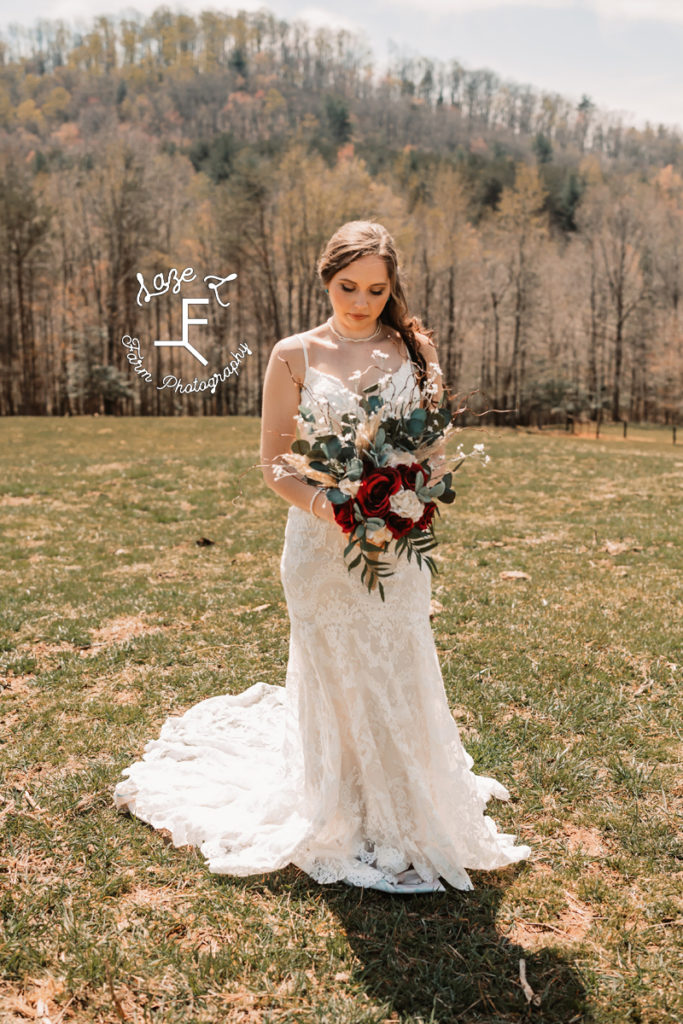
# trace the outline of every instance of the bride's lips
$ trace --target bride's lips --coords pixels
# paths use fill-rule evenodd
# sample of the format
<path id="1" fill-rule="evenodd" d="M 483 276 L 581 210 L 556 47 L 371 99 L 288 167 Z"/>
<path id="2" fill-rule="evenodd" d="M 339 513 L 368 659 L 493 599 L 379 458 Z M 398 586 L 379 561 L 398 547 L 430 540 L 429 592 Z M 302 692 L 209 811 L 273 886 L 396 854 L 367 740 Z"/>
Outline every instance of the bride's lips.
<path id="1" fill-rule="evenodd" d="M 350 318 L 358 320 L 367 318 L 366 317 L 366 315 L 363 315 L 349 314 Z"/>

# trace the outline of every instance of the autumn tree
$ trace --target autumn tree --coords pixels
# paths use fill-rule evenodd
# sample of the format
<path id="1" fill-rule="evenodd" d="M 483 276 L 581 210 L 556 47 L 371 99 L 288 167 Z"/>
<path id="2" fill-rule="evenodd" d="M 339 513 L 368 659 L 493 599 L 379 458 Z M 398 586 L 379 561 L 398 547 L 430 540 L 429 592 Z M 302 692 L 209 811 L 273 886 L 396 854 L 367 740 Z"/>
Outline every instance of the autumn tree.
<path id="1" fill-rule="evenodd" d="M 39 352 L 36 313 L 38 305 L 37 293 L 41 276 L 40 270 L 46 257 L 46 247 L 53 210 L 37 196 L 25 160 L 18 147 L 13 152 L 7 149 L 0 156 L 0 343 L 1 403 L 3 412 L 29 415 L 41 412 Z"/>
<path id="2" fill-rule="evenodd" d="M 517 164 L 514 186 L 503 190 L 499 210 L 496 217 L 507 239 L 507 264 L 510 287 L 510 313 L 512 336 L 510 359 L 503 385 L 503 402 L 510 401 L 518 414 L 522 403 L 525 381 L 527 346 L 532 308 L 532 293 L 537 279 L 536 272 L 541 243 L 547 234 L 547 218 L 543 210 L 546 195 L 541 183 L 537 168 L 524 164 Z"/>
<path id="3" fill-rule="evenodd" d="M 590 253 L 589 258 L 594 260 L 607 294 L 612 331 L 612 417 L 614 421 L 621 419 L 624 360 L 627 328 L 634 313 L 647 294 L 641 264 L 644 229 L 642 210 L 643 193 L 638 181 L 619 181 L 608 183 L 593 183 L 589 188 L 579 215 L 579 225 Z"/>

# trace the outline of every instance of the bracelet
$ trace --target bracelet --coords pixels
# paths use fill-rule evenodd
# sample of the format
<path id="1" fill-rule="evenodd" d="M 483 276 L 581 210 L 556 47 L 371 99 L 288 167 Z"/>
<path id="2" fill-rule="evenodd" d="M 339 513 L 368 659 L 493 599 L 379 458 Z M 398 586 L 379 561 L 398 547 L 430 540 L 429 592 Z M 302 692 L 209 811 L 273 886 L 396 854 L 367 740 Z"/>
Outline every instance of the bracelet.
<path id="1" fill-rule="evenodd" d="M 316 499 L 320 493 L 324 493 L 324 489 L 321 487 L 317 487 L 312 497 L 309 505 L 309 509 L 312 514 L 315 515 L 313 511 L 313 505 Z"/>

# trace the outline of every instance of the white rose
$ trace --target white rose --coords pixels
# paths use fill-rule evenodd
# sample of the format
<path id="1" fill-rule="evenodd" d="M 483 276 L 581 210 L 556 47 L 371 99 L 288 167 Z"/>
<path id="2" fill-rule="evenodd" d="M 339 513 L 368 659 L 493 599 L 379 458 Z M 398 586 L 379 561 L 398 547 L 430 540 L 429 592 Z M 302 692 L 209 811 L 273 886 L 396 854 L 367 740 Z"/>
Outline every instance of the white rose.
<path id="1" fill-rule="evenodd" d="M 392 466 L 405 465 L 410 465 L 415 461 L 415 457 L 414 453 L 410 452 L 392 451 L 387 460 L 386 465 Z"/>
<path id="2" fill-rule="evenodd" d="M 379 545 L 379 544 L 390 541 L 393 536 L 390 530 L 385 526 L 376 530 L 366 529 L 366 536 L 369 541 Z"/>
<path id="3" fill-rule="evenodd" d="M 347 479 L 342 479 L 337 485 L 339 490 L 351 497 L 355 497 L 360 487 L 361 481 L 354 481 Z"/>
<path id="4" fill-rule="evenodd" d="M 413 490 L 402 489 L 390 497 L 390 505 L 393 511 L 400 516 L 414 521 L 420 519 L 424 510 L 423 504 Z"/>

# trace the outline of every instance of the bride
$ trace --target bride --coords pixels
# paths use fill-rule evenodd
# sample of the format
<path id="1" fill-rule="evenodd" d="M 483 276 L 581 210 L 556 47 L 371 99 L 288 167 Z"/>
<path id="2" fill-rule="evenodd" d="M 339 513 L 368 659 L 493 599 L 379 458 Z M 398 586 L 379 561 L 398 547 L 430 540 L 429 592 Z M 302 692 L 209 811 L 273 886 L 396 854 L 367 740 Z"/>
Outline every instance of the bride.
<path id="1" fill-rule="evenodd" d="M 489 798 L 509 799 L 509 791 L 494 778 L 475 774 L 447 702 L 430 620 L 431 575 L 427 567 L 397 557 L 391 544 L 381 558 L 391 566 L 383 601 L 347 568 L 343 554 L 347 540 L 323 491 L 283 468 L 281 461 L 296 436 L 307 436 L 298 405 L 308 406 L 318 420 L 356 409 L 364 389 L 377 384 L 384 399 L 417 405 L 438 404 L 443 390 L 436 349 L 419 321 L 408 313 L 394 242 L 384 227 L 373 221 L 351 221 L 335 232 L 318 260 L 317 271 L 333 310 L 327 321 L 304 333 L 280 340 L 274 345 L 264 377 L 260 459 L 265 483 L 289 504 L 280 567 L 291 627 L 285 686 L 255 682 L 240 693 L 215 696 L 164 722 L 159 739 L 148 742 L 142 759 L 128 767 L 113 794 L 116 805 L 158 828 L 169 829 L 174 845 L 198 845 L 212 872 L 241 876 L 277 870 L 293 863 L 322 885 L 338 881 L 393 893 L 445 891 L 441 879 L 464 891 L 474 888 L 466 869 L 495 869 L 531 856 L 531 849 L 502 832 L 484 811 Z"/>

